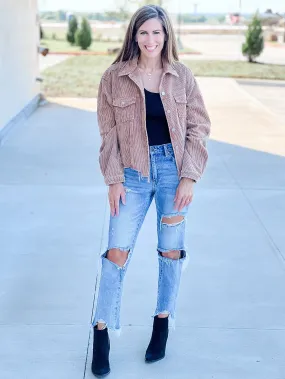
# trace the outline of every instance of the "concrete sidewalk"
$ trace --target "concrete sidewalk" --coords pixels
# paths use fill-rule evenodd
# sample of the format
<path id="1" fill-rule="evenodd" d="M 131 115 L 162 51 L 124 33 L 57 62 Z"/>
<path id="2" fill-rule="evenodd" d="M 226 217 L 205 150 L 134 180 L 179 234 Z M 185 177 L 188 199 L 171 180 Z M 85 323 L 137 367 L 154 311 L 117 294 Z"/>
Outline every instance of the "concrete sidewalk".
<path id="1" fill-rule="evenodd" d="M 153 365 L 146 365 L 143 360 L 145 349 L 149 341 L 157 287 L 156 225 L 154 204 L 150 209 L 139 236 L 132 261 L 126 278 L 122 308 L 122 334 L 120 339 L 111 334 L 111 378 L 120 379 L 284 379 L 285 323 L 285 120 L 232 79 L 200 78 L 199 82 L 211 115 L 213 126 L 209 149 L 210 157 L 207 171 L 195 191 L 195 196 L 188 218 L 188 251 L 190 255 L 189 265 L 183 276 L 177 309 L 176 330 L 170 333 L 166 359 Z M 4 379 L 91 379 L 92 331 L 90 327 L 98 269 L 98 257 L 106 242 L 108 223 L 107 192 L 98 167 L 98 151 L 100 143 L 95 112 L 77 107 L 73 99 L 72 106 L 50 103 L 40 108 L 25 124 L 12 130 L 0 150 L 0 229 L 1 251 L 0 282 L 0 377 Z"/>
<path id="2" fill-rule="evenodd" d="M 196 34 L 182 35 L 182 42 L 184 46 L 196 50 L 202 54 L 200 55 L 185 55 L 182 59 L 197 60 L 209 60 L 248 61 L 242 54 L 242 45 L 246 39 L 243 31 L 240 35 L 208 35 Z M 285 61 L 285 49 L 283 48 L 273 47 L 275 45 L 265 44 L 264 50 L 257 59 L 258 62 L 262 62 L 268 64 L 277 64 L 284 65 Z"/>
<path id="3" fill-rule="evenodd" d="M 39 55 L 39 64 L 40 72 L 44 71 L 44 70 L 57 64 L 62 62 L 67 59 L 71 57 L 67 55 L 53 55 L 49 54 L 46 56 Z"/>

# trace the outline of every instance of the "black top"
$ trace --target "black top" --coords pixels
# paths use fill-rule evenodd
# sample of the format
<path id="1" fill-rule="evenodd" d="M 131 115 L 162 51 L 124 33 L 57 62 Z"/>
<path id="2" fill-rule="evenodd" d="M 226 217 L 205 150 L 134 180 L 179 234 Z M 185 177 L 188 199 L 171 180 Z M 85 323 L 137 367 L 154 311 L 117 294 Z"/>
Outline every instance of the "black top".
<path id="1" fill-rule="evenodd" d="M 146 113 L 146 125 L 148 137 L 149 145 L 157 145 L 166 144 L 171 142 L 168 125 L 163 106 L 159 93 L 154 93 L 149 91 L 145 89 Z"/>

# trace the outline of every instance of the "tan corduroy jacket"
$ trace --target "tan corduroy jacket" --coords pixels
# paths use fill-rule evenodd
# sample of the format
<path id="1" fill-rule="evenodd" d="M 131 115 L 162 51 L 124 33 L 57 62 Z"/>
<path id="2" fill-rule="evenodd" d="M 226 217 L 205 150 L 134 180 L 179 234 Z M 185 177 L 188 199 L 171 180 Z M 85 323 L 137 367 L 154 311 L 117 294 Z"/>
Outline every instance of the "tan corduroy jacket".
<path id="1" fill-rule="evenodd" d="M 99 86 L 97 107 L 99 128 L 102 141 L 99 160 L 101 170 L 107 185 L 115 183 L 124 182 L 124 168 L 129 167 L 139 171 L 141 175 L 149 178 L 150 166 L 148 138 L 146 128 L 146 114 L 144 88 L 140 76 L 137 64 L 137 58 L 129 61 L 113 64 L 104 72 Z M 203 173 L 208 157 L 206 146 L 206 141 L 210 131 L 210 120 L 205 105 L 195 78 L 190 70 L 180 62 L 176 62 L 171 65 L 166 62 L 163 66 L 163 72 L 159 88 L 161 98 L 166 116 L 178 170 L 179 178 L 186 177 L 197 181 Z"/>

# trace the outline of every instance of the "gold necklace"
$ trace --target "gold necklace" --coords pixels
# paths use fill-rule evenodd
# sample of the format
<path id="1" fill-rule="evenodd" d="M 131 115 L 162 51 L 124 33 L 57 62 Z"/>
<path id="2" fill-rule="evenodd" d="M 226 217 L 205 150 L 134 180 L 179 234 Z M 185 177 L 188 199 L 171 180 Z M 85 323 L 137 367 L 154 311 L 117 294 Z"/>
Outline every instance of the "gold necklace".
<path id="1" fill-rule="evenodd" d="M 151 72 L 147 72 L 142 68 L 139 66 L 138 67 L 142 72 L 148 76 L 148 78 L 149 82 L 152 78 L 151 77 L 154 72 L 163 69 L 161 68 L 155 69 Z"/>

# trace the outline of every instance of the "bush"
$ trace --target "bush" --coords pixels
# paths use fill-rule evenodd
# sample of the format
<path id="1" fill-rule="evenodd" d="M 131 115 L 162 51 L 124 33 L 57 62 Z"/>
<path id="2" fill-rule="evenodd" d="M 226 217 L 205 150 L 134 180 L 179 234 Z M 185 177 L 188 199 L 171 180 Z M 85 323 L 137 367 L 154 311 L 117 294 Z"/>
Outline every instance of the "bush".
<path id="1" fill-rule="evenodd" d="M 82 20 L 81 27 L 76 33 L 75 40 L 76 38 L 76 44 L 81 47 L 82 50 L 86 50 L 92 43 L 92 33 L 90 25 L 86 18 L 83 18 Z"/>
<path id="2" fill-rule="evenodd" d="M 261 25 L 261 22 L 258 16 L 258 13 L 256 13 L 251 23 L 249 24 L 247 33 L 246 34 L 246 40 L 244 44 L 242 46 L 242 51 L 243 55 L 248 57 L 248 61 L 250 62 L 254 62 L 256 57 L 260 55 L 264 48 L 264 42 L 263 33 Z"/>
<path id="3" fill-rule="evenodd" d="M 78 25 L 77 18 L 74 16 L 72 16 L 69 20 L 68 25 L 67 40 L 72 46 L 75 42 L 75 35 L 78 29 Z"/>

